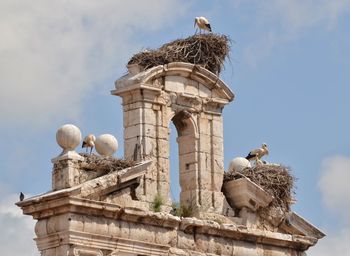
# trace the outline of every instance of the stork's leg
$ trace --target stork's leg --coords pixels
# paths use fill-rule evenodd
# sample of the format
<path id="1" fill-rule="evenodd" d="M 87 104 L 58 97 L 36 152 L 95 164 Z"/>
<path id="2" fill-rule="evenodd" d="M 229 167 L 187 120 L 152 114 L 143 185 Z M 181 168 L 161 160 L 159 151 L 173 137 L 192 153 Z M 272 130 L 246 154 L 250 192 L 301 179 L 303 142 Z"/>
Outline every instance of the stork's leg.
<path id="1" fill-rule="evenodd" d="M 198 28 L 196 28 L 195 33 L 196 35 L 198 31 Z"/>
<path id="2" fill-rule="evenodd" d="M 92 153 L 93 147 L 91 147 L 90 150 L 90 156 Z"/>
<path id="3" fill-rule="evenodd" d="M 256 164 L 260 166 L 261 165 L 263 164 L 262 160 L 257 158 L 257 160 Z"/>

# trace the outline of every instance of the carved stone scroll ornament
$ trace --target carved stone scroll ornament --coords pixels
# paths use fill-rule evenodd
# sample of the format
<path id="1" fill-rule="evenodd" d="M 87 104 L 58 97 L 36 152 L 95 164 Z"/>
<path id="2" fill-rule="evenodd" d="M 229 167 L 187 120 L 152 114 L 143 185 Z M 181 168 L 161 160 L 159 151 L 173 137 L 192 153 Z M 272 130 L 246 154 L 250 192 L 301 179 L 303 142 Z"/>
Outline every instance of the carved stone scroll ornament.
<path id="1" fill-rule="evenodd" d="M 90 249 L 84 248 L 82 248 L 76 247 L 71 249 L 68 255 L 71 256 L 103 256 L 103 252 L 101 250 L 97 249 L 93 249 L 89 248 Z"/>

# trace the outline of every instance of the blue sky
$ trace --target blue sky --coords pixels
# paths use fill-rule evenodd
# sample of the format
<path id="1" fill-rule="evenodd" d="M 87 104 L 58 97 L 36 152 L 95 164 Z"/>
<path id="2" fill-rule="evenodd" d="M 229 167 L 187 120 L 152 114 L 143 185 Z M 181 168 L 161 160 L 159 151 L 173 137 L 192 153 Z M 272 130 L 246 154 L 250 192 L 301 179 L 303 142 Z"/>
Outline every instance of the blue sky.
<path id="1" fill-rule="evenodd" d="M 145 48 L 155 48 L 171 40 L 192 35 L 194 31 L 193 20 L 195 16 L 205 16 L 210 20 L 214 32 L 229 35 L 234 42 L 229 60 L 221 77 L 236 94 L 235 101 L 224 108 L 224 134 L 225 168 L 233 157 L 246 155 L 249 150 L 265 142 L 269 145 L 270 153 L 266 160 L 290 166 L 294 174 L 298 178 L 295 211 L 326 232 L 327 236 L 311 251 L 309 255 L 350 255 L 350 222 L 346 219 L 350 212 L 350 124 L 349 120 L 350 100 L 350 46 L 350 0 L 293 0 L 278 1 L 238 0 L 204 1 L 196 0 L 184 1 L 166 0 L 132 1 L 47 1 L 25 2 L 14 0 L 1 0 L 0 5 L 0 110 L 2 142 L 0 148 L 0 226 L 5 235 L 0 237 L 0 254 L 22 255 L 26 251 L 35 251 L 33 227 L 34 222 L 28 217 L 23 217 L 13 205 L 21 191 L 30 196 L 51 190 L 51 159 L 59 154 L 60 150 L 55 141 L 55 134 L 58 127 L 66 123 L 75 123 L 85 135 L 91 132 L 97 134 L 108 133 L 115 134 L 122 148 L 123 131 L 120 99 L 110 95 L 115 80 L 126 72 L 125 64 L 133 54 Z M 22 231 L 14 245 L 9 238 L 17 229 Z M 121 147 L 116 156 L 122 156 L 123 152 Z"/>

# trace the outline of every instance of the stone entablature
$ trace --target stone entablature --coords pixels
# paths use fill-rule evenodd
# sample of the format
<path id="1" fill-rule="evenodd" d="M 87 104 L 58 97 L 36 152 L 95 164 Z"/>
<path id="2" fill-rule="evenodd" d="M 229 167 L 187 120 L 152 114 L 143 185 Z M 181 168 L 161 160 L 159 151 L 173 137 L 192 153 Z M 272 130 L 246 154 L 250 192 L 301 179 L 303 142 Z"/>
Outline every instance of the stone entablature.
<path id="1" fill-rule="evenodd" d="M 72 189 L 65 189 L 58 193 L 56 192 L 36 197 L 20 204 L 25 214 L 29 214 L 38 220 L 35 230 L 37 236 L 36 240 L 39 250 L 46 253 L 42 255 L 60 255 L 57 250 L 66 251 L 90 250 L 92 254 L 80 253 L 67 255 L 108 255 L 115 251 L 122 253 L 130 253 L 134 255 L 178 255 L 191 255 L 195 254 L 202 255 L 213 254 L 242 256 L 251 255 L 266 255 L 267 250 L 273 256 L 298 255 L 318 241 L 316 237 L 286 234 L 264 230 L 251 228 L 239 223 L 223 224 L 214 221 L 191 218 L 181 218 L 169 214 L 148 212 L 133 208 L 71 196 Z M 52 254 L 52 250 L 56 250 L 56 254 Z"/>

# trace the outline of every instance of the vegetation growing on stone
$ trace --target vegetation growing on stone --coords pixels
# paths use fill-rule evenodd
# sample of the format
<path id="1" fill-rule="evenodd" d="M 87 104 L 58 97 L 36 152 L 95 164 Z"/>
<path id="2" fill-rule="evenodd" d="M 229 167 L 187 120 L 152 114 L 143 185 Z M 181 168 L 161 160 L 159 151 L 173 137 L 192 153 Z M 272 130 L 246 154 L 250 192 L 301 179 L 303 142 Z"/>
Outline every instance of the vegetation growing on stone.
<path id="1" fill-rule="evenodd" d="M 154 198 L 152 205 L 152 210 L 155 212 L 160 212 L 161 210 L 161 206 L 162 206 L 164 202 L 163 203 L 163 199 L 161 195 L 157 194 Z"/>
<path id="2" fill-rule="evenodd" d="M 172 205 L 172 209 L 171 214 L 175 216 L 184 217 L 192 217 L 193 213 L 193 210 L 191 206 L 186 206 L 182 205 L 178 202 L 174 202 Z"/>

